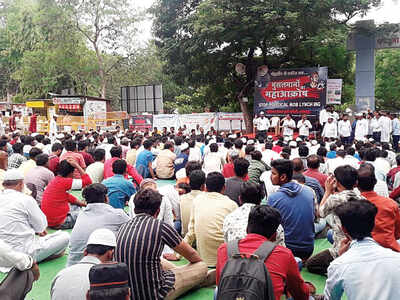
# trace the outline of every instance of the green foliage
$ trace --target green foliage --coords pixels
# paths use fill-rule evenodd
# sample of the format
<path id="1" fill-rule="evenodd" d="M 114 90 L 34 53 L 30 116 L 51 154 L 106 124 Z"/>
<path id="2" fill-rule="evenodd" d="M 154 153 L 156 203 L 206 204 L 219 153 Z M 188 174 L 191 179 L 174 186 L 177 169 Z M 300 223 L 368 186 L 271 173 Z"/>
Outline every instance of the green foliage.
<path id="1" fill-rule="evenodd" d="M 231 105 L 239 109 L 238 100 L 245 95 L 251 100 L 257 67 L 266 63 L 271 69 L 322 65 L 330 67 L 330 78 L 344 78 L 346 85 L 353 85 L 352 72 L 353 56 L 346 51 L 347 21 L 357 15 L 365 13 L 370 7 L 378 5 L 381 1 L 371 0 L 334 0 L 330 1 L 310 0 L 289 1 L 239 0 L 158 0 L 152 10 L 155 17 L 154 30 L 160 48 L 168 63 L 165 69 L 180 84 L 187 83 L 195 89 L 206 86 L 207 90 L 204 100 L 218 109 Z M 246 65 L 246 74 L 238 77 L 233 67 L 240 62 Z M 241 110 L 246 109 L 246 105 L 241 105 Z M 350 93 L 346 91 L 346 97 L 351 97 Z"/>
<path id="2" fill-rule="evenodd" d="M 400 109 L 400 84 L 399 86 L 400 78 L 400 52 L 397 48 L 392 50 L 386 50 L 378 51 L 376 55 L 376 105 L 378 109 L 387 109 L 391 111 Z"/>

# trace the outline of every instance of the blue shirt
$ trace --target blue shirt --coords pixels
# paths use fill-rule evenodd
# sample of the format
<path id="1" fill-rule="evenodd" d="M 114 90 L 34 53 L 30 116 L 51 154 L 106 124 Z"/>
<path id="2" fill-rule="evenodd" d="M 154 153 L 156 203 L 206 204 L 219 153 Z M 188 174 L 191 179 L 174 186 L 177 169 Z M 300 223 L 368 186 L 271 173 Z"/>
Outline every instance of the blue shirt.
<path id="1" fill-rule="evenodd" d="M 282 219 L 282 225 L 284 229 L 285 241 L 287 248 L 299 251 L 312 251 L 314 247 L 314 192 L 310 187 L 299 184 L 295 182 L 288 182 L 280 187 L 277 192 L 271 194 L 268 198 L 268 204 L 276 209 L 280 212 Z"/>
<path id="2" fill-rule="evenodd" d="M 328 152 L 326 157 L 329 159 L 337 158 L 336 157 L 336 151 L 330 151 Z"/>
<path id="3" fill-rule="evenodd" d="M 132 195 L 136 193 L 134 185 L 129 181 L 125 179 L 123 175 L 115 174 L 115 175 L 105 180 L 101 183 L 107 187 L 108 191 L 109 204 L 115 208 L 119 208 L 123 209 L 125 206 L 125 202 L 129 200 Z"/>
<path id="4" fill-rule="evenodd" d="M 188 161 L 188 155 L 184 153 L 181 153 L 175 160 L 174 164 L 175 168 L 175 173 L 179 171 L 180 169 L 185 168 L 186 165 Z"/>
<path id="5" fill-rule="evenodd" d="M 396 118 L 392 120 L 392 135 L 400 135 L 400 122 L 399 118 Z"/>
<path id="6" fill-rule="evenodd" d="M 335 300 L 340 300 L 344 292 L 348 299 L 355 300 L 378 300 L 376 299 L 395 300 L 400 299 L 400 254 L 377 244 L 372 238 L 366 238 L 361 241 L 353 241 L 350 246 L 349 250 L 332 262 L 328 269 L 328 277 L 326 282 L 324 294 L 326 299 Z"/>
<path id="7" fill-rule="evenodd" d="M 153 161 L 153 155 L 151 151 L 144 149 L 146 150 L 141 151 L 137 157 L 136 162 L 136 168 L 139 174 L 144 178 L 148 178 L 150 174 L 149 167 L 148 169 L 148 164 Z"/>

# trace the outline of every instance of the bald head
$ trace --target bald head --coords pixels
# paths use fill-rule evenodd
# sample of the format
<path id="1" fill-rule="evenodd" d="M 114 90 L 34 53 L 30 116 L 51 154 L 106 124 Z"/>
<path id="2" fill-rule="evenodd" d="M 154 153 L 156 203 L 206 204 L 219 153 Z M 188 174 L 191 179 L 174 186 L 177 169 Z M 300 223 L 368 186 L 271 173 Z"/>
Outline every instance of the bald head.
<path id="1" fill-rule="evenodd" d="M 8 162 L 8 156 L 7 152 L 0 150 L 0 169 L 7 170 Z"/>
<path id="2" fill-rule="evenodd" d="M 304 170 L 304 166 L 303 162 L 300 158 L 296 158 L 292 160 L 293 164 L 293 171 L 296 173 L 302 173 Z"/>
<path id="3" fill-rule="evenodd" d="M 320 160 L 318 156 L 316 155 L 312 155 L 307 158 L 307 167 L 310 169 L 316 169 L 318 170 L 320 166 Z"/>

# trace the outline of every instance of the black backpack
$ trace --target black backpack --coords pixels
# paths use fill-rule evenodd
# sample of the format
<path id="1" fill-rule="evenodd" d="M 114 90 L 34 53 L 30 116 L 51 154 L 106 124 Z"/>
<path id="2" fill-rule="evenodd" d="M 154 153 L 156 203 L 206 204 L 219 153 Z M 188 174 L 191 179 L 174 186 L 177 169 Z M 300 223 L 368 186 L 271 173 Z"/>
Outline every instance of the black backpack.
<path id="1" fill-rule="evenodd" d="M 270 275 L 264 263 L 276 246 L 274 243 L 268 241 L 263 243 L 254 254 L 248 254 L 240 253 L 239 248 L 239 240 L 228 242 L 227 247 L 228 259 L 222 271 L 218 289 L 217 300 L 275 300 L 274 292 Z"/>

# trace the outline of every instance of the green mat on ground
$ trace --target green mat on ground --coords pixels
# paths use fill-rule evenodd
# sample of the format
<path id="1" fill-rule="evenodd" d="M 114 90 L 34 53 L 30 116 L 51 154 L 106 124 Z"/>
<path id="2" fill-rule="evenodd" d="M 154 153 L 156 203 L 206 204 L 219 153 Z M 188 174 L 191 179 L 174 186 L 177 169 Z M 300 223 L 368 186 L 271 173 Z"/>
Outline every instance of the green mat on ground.
<path id="1" fill-rule="evenodd" d="M 40 263 L 39 266 L 41 275 L 39 281 L 35 282 L 31 292 L 27 295 L 26 300 L 50 300 L 50 292 L 51 282 L 58 272 L 64 268 L 67 260 L 67 254 L 62 257 L 48 262 Z M 179 299 L 187 300 L 200 300 L 213 299 L 214 288 L 203 288 L 191 292 Z M 317 293 L 322 293 L 324 289 L 326 277 L 315 275 L 310 273 L 304 269 L 301 273 L 305 281 L 310 281 L 317 287 Z M 325 240 L 317 240 L 315 244 L 315 249 L 314 253 L 318 253 L 330 247 L 329 241 Z M 157 182 L 159 187 L 172 184 L 176 184 L 174 180 L 160 180 Z M 81 199 L 81 191 L 72 191 L 72 194 Z M 175 263 L 177 265 L 183 265 L 188 262 L 184 260 Z M 0 273 L 0 281 L 4 278 L 6 274 Z M 49 234 L 55 231 L 53 230 L 48 230 Z M 68 230 L 69 233 L 71 230 Z"/>

